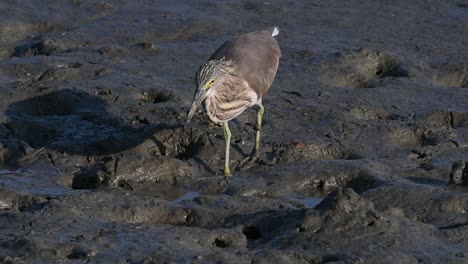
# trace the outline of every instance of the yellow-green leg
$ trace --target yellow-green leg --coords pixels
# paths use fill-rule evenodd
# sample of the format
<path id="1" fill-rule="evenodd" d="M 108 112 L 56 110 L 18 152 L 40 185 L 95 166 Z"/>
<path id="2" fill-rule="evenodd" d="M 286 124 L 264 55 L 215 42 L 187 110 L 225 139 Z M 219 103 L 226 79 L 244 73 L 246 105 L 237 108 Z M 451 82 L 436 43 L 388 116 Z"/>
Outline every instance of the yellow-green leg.
<path id="1" fill-rule="evenodd" d="M 261 139 L 261 130 L 264 111 L 264 107 L 260 104 L 258 104 L 257 117 L 257 125 L 256 138 L 255 145 L 249 157 L 245 158 L 239 165 L 238 168 L 241 169 L 245 168 L 249 166 L 258 159 L 259 147 L 260 147 Z"/>
<path id="2" fill-rule="evenodd" d="M 228 125 L 228 121 L 224 122 L 224 133 L 226 145 L 225 152 L 225 161 L 224 172 L 225 176 L 232 176 L 230 171 L 229 164 L 230 145 L 231 136 L 231 132 Z"/>
<path id="3" fill-rule="evenodd" d="M 259 107 L 257 113 L 257 125 L 256 140 L 254 152 L 252 154 L 256 156 L 258 153 L 260 145 L 261 139 L 261 132 L 262 122 L 264 111 L 264 107 L 260 104 L 257 106 Z"/>

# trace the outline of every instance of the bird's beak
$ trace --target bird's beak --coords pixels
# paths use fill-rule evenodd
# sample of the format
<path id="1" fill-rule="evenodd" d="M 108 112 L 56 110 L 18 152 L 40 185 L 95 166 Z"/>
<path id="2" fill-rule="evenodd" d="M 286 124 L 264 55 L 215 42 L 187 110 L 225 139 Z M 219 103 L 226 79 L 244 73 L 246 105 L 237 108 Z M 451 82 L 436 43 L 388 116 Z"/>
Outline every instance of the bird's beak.
<path id="1" fill-rule="evenodd" d="M 193 116 L 197 110 L 208 94 L 208 90 L 203 89 L 199 89 L 192 104 L 191 108 L 188 114 L 187 120 L 185 126 L 186 128 Z"/>

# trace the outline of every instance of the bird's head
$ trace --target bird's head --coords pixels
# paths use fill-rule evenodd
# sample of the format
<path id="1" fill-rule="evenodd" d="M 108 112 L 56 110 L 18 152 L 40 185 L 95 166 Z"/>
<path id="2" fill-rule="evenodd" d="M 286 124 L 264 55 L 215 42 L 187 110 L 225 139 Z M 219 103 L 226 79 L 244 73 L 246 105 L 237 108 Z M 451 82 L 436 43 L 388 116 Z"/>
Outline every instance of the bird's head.
<path id="1" fill-rule="evenodd" d="M 193 102 L 187 118 L 186 126 L 190 121 L 197 110 L 201 104 L 209 94 L 213 92 L 216 88 L 222 81 L 225 75 L 224 71 L 222 69 L 223 59 L 219 60 L 211 60 L 204 64 L 200 69 L 197 74 L 197 88 Z"/>

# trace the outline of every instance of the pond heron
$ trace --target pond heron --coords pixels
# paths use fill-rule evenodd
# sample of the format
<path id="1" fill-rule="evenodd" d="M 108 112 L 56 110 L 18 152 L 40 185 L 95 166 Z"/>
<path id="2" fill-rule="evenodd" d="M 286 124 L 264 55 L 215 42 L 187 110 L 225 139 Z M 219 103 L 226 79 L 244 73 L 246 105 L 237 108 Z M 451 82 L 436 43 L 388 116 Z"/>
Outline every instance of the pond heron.
<path id="1" fill-rule="evenodd" d="M 197 88 L 191 108 L 189 112 L 186 125 L 188 124 L 200 105 L 204 102 L 207 114 L 212 122 L 223 125 L 226 145 L 224 172 L 225 176 L 231 176 L 229 165 L 229 160 L 231 133 L 228 122 L 237 117 L 248 107 L 257 106 L 256 143 L 249 158 L 250 162 L 257 157 L 260 144 L 262 119 L 264 111 L 262 99 L 269 89 L 276 74 L 281 53 L 278 43 L 274 37 L 279 33 L 278 27 L 271 27 L 263 30 L 248 33 L 232 38 L 219 47 L 197 73 Z"/>

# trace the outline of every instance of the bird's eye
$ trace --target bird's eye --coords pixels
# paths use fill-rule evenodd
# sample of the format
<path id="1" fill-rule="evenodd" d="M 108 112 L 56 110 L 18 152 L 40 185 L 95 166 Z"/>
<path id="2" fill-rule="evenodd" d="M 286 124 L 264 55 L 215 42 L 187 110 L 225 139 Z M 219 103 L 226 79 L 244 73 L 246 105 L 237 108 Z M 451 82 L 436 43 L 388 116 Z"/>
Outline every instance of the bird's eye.
<path id="1" fill-rule="evenodd" d="M 215 80 L 215 78 L 212 78 L 211 80 L 206 83 L 205 88 L 206 90 L 210 89 L 213 84 L 214 84 Z"/>

